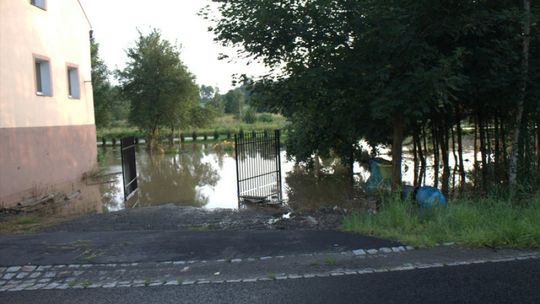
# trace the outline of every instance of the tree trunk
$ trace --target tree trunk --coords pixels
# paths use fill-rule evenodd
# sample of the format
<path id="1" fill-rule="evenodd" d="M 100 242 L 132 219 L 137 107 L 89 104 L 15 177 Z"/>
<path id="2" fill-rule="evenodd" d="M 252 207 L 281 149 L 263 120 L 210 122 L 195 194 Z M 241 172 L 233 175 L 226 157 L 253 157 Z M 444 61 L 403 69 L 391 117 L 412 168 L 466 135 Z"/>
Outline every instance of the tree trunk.
<path id="1" fill-rule="evenodd" d="M 513 194 L 517 185 L 517 178 L 518 148 L 518 144 L 520 136 L 520 131 L 523 114 L 524 103 L 526 95 L 527 87 L 529 63 L 530 26 L 530 0 L 523 0 L 524 17 L 523 18 L 523 32 L 522 55 L 521 78 L 519 92 L 519 96 L 516 107 L 517 107 L 517 112 L 515 118 L 515 122 L 512 140 L 512 146 L 511 157 L 509 167 L 509 172 L 508 181 L 511 193 Z"/>
<path id="2" fill-rule="evenodd" d="M 437 188 L 439 183 L 439 150 L 438 135 L 436 123 L 432 122 L 432 141 L 433 149 L 432 149 L 434 161 L 434 177 L 433 186 Z"/>
<path id="3" fill-rule="evenodd" d="M 456 129 L 458 145 L 459 168 L 460 176 L 460 193 L 463 193 L 466 183 L 466 174 L 464 166 L 463 152 L 462 135 L 461 120 L 461 116 L 459 108 L 459 106 L 456 107 L 457 124 Z"/>
<path id="4" fill-rule="evenodd" d="M 404 137 L 404 133 L 405 123 L 403 113 L 395 113 L 393 117 L 393 132 L 392 155 L 392 191 L 399 191 L 401 187 L 401 178 L 402 150 L 402 145 Z"/>

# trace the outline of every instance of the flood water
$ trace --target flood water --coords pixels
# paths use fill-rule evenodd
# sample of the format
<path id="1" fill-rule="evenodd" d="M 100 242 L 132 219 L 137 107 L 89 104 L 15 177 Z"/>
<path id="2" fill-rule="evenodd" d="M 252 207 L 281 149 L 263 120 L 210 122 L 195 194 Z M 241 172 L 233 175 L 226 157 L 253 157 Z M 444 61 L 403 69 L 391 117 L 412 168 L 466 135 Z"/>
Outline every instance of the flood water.
<path id="1" fill-rule="evenodd" d="M 115 211 L 128 208 L 158 205 L 171 203 L 178 205 L 200 207 L 209 209 L 220 208 L 238 209 L 235 160 L 232 150 L 226 151 L 221 144 L 196 144 L 188 143 L 177 146 L 176 153 L 159 154 L 159 153 L 150 154 L 143 145 L 137 146 L 136 157 L 139 190 L 128 201 L 124 201 L 120 147 L 98 147 L 100 156 L 99 164 L 105 177 L 99 185 L 104 211 Z M 345 170 L 338 161 L 328 160 L 322 162 L 318 173 L 308 170 L 292 161 L 287 159 L 285 151 L 281 151 L 281 159 L 283 190 L 283 197 L 294 209 L 315 209 L 321 206 L 343 205 L 347 207 L 358 207 L 359 201 L 350 198 L 350 182 L 345 176 Z M 404 154 L 403 182 L 411 184 L 413 179 L 412 158 L 406 153 Z M 361 188 L 362 183 L 371 175 L 366 168 L 356 164 L 354 169 L 357 188 Z M 472 162 L 465 162 L 468 169 L 472 168 Z M 433 174 L 432 170 L 427 173 L 429 181 Z M 467 153 L 465 158 L 473 158 L 472 153 Z"/>

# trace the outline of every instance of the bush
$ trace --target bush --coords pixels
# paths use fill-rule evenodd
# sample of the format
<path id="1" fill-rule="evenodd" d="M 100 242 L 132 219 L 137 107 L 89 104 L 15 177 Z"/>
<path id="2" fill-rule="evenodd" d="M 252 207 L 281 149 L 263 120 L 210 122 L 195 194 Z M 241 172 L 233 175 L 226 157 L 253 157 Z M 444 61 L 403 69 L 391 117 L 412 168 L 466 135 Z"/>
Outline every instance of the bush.
<path id="1" fill-rule="evenodd" d="M 263 114 L 259 114 L 257 120 L 261 122 L 273 122 L 273 116 L 271 114 L 267 113 L 261 113 Z"/>
<path id="2" fill-rule="evenodd" d="M 257 116 L 255 110 L 252 108 L 248 108 L 245 112 L 243 116 L 243 121 L 249 124 L 252 124 L 256 122 L 257 120 Z"/>

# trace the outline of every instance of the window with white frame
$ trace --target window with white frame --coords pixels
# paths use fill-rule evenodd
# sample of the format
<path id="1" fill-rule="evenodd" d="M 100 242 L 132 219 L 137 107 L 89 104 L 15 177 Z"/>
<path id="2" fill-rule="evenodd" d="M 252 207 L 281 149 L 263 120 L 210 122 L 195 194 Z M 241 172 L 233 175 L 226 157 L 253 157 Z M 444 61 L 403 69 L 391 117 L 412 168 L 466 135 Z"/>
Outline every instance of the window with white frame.
<path id="1" fill-rule="evenodd" d="M 69 67 L 67 68 L 68 88 L 68 96 L 71 98 L 80 98 L 79 81 L 78 68 L 76 67 Z"/>
<path id="2" fill-rule="evenodd" d="M 45 59 L 35 58 L 35 65 L 36 87 L 36 94 L 42 96 L 52 96 L 52 92 L 50 68 L 50 62 Z"/>
<path id="3" fill-rule="evenodd" d="M 46 0 L 30 0 L 30 2 L 31 4 L 44 10 L 46 9 Z"/>

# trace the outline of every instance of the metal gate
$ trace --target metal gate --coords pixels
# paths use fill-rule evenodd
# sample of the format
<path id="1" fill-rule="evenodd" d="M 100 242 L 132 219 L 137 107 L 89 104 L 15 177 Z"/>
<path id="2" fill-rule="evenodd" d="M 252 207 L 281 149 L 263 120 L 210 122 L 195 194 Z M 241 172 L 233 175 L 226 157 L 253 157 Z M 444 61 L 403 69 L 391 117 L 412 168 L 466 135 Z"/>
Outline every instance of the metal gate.
<path id="1" fill-rule="evenodd" d="M 280 130 L 275 130 L 272 134 L 267 131 L 235 134 L 235 151 L 237 178 L 237 183 L 238 199 L 239 203 L 251 203 L 275 201 L 281 202 L 282 198 L 281 164 L 280 153 Z"/>
<path id="2" fill-rule="evenodd" d="M 134 194 L 138 187 L 137 178 L 136 164 L 135 157 L 135 139 L 132 135 L 131 137 L 126 137 L 121 139 L 121 151 L 122 169 L 122 173 L 124 189 L 124 198 L 126 201 Z"/>

